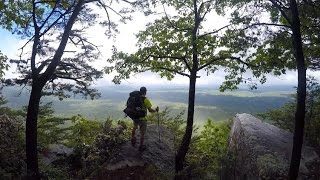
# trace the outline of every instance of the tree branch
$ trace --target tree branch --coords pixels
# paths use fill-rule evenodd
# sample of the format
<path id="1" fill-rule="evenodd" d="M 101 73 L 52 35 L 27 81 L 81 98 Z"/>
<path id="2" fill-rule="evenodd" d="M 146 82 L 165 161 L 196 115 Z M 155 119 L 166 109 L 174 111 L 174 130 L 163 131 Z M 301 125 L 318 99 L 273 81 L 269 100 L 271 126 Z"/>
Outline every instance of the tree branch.
<path id="1" fill-rule="evenodd" d="M 283 17 L 284 15 L 284 17 L 288 22 L 291 26 L 292 24 L 292 23 L 290 19 L 286 13 L 284 12 L 281 6 L 282 5 L 280 5 L 275 2 L 275 0 L 269 0 L 281 13 Z"/>
<path id="2" fill-rule="evenodd" d="M 167 20 L 171 26 L 173 28 L 178 31 L 187 32 L 191 30 L 191 28 L 189 28 L 181 29 L 174 25 L 169 18 L 164 6 L 164 4 L 162 4 L 165 15 L 165 16 Z"/>
<path id="3" fill-rule="evenodd" d="M 41 38 L 44 34 L 45 34 L 54 26 L 55 26 L 58 21 L 64 17 L 65 17 L 65 15 L 69 13 L 71 9 L 72 6 L 71 6 L 63 13 L 61 13 L 59 17 L 52 23 L 51 24 L 48 28 L 47 26 L 47 30 L 46 28 L 40 35 Z"/>
<path id="4" fill-rule="evenodd" d="M 66 13 L 61 13 L 61 15 L 52 23 L 50 23 L 52 24 L 40 34 L 38 35 L 38 39 L 42 37 L 45 34 L 55 25 L 56 25 L 56 23 L 68 13 L 69 13 L 71 9 L 71 5 L 65 12 Z M 34 35 L 19 49 L 21 49 L 20 58 L 20 60 L 23 53 L 23 50 L 27 44 L 28 44 L 34 39 L 36 35 Z M 39 30 L 38 31 L 42 28 L 43 28 L 44 23 Z M 35 70 L 35 65 L 34 68 Z M 33 14 L 32 16 L 34 16 Z"/>
<path id="5" fill-rule="evenodd" d="M 198 38 L 203 38 L 203 37 L 208 35 L 217 33 L 223 29 L 227 28 L 232 25 L 230 24 L 225 26 L 224 26 L 217 30 L 203 34 L 198 36 Z"/>
<path id="6" fill-rule="evenodd" d="M 203 19 L 204 19 L 204 18 L 209 11 L 209 7 L 208 6 L 202 17 L 199 18 Z M 210 0 L 208 1 L 203 2 L 200 6 L 201 7 L 202 6 L 203 8 L 204 4 L 212 2 L 212 0 Z M 199 11 L 201 11 L 200 7 L 199 9 Z M 200 12 L 199 13 L 200 15 Z"/>
<path id="7" fill-rule="evenodd" d="M 49 19 L 53 14 L 54 13 L 57 6 L 57 1 L 55 1 L 55 4 L 53 8 L 52 9 L 52 10 L 43 23 L 40 27 L 40 29 L 42 29 Z"/>
<path id="8" fill-rule="evenodd" d="M 269 23 L 253 23 L 255 24 L 251 24 L 244 29 L 247 29 L 254 26 L 273 26 L 280 27 L 291 28 L 291 26 L 279 24 Z"/>
<path id="9" fill-rule="evenodd" d="M 217 61 L 225 59 L 224 57 L 217 57 L 219 58 L 215 58 L 206 63 L 198 68 L 197 71 L 201 70 L 210 65 Z"/>
<path id="10" fill-rule="evenodd" d="M 168 56 L 162 56 L 152 55 L 148 55 L 148 57 L 146 59 L 150 58 L 149 57 L 162 59 L 165 58 L 173 59 L 182 60 L 186 66 L 189 71 L 191 71 L 191 68 L 186 59 L 186 57 L 182 57 Z"/>
<path id="11" fill-rule="evenodd" d="M 246 62 L 237 57 L 227 56 L 229 57 L 221 57 L 215 58 L 211 60 L 197 69 L 197 71 L 201 70 L 217 61 L 221 60 L 225 60 L 229 59 L 238 61 L 239 62 L 248 66 L 249 67 L 260 67 Z"/>
<path id="12" fill-rule="evenodd" d="M 162 56 L 152 55 L 148 55 L 147 59 L 148 58 L 150 58 L 148 57 L 163 59 L 163 58 L 176 59 L 181 60 L 186 59 L 184 57 L 180 57 L 170 56 Z"/>
<path id="13" fill-rule="evenodd" d="M 234 57 L 227 57 L 226 59 L 236 60 L 237 61 L 243 64 L 244 64 L 249 67 L 253 67 L 258 68 L 259 66 L 248 63 L 242 60 L 240 59 L 242 58 Z"/>
<path id="14" fill-rule="evenodd" d="M 114 9 L 109 6 L 108 6 L 105 4 L 100 1 L 102 0 L 97 0 L 98 2 L 105 10 L 107 13 L 107 7 L 109 9 L 119 16 L 123 19 L 125 18 L 120 14 L 114 10 Z"/>
<path id="15" fill-rule="evenodd" d="M 40 30 L 37 24 L 36 17 L 36 5 L 34 0 L 33 1 L 33 6 L 32 15 L 34 27 L 35 34 L 34 36 L 34 40 L 32 49 L 31 60 L 30 58 L 31 64 L 32 76 L 33 80 L 35 78 L 37 74 L 36 71 L 35 62 L 37 51 L 37 50 L 39 43 L 39 38 L 40 38 L 39 36 Z"/>
<path id="16" fill-rule="evenodd" d="M 159 69 L 164 70 L 175 73 L 180 74 L 180 75 L 190 77 L 190 75 L 182 72 L 178 71 L 177 70 L 164 67 L 159 67 L 155 68 L 152 69 Z M 150 70 L 152 70 L 151 68 Z"/>
<path id="17" fill-rule="evenodd" d="M 45 83 L 50 77 L 54 72 L 57 66 L 60 62 L 70 34 L 72 27 L 76 20 L 78 15 L 80 12 L 82 8 L 83 2 L 83 0 L 79 0 L 75 7 L 73 12 L 66 26 L 59 46 L 55 53 L 53 58 L 51 62 L 46 70 L 43 74 L 42 79 L 43 82 L 41 83 Z"/>

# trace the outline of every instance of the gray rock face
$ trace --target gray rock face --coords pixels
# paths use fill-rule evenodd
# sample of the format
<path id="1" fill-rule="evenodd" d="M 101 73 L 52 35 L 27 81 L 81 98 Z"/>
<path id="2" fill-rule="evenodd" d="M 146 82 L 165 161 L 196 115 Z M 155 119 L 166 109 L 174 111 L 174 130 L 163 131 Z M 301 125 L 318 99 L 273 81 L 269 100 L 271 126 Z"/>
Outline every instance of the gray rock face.
<path id="1" fill-rule="evenodd" d="M 59 144 L 50 144 L 46 152 L 40 154 L 40 157 L 44 164 L 48 165 L 60 158 L 62 156 L 66 157 L 71 155 L 73 152 L 73 148 L 66 147 L 65 145 Z"/>
<path id="2" fill-rule="evenodd" d="M 269 177 L 276 179 L 285 178 L 288 172 L 291 155 L 293 136 L 292 134 L 286 131 L 267 123 L 265 123 L 249 114 L 237 114 L 234 119 L 233 126 L 230 134 L 229 145 L 229 150 L 234 157 L 233 162 L 233 166 L 227 172 L 226 179 L 264 179 Z M 320 159 L 314 149 L 305 145 L 302 151 L 302 157 L 300 165 L 299 179 L 318 179 L 320 176 Z"/>
<path id="3" fill-rule="evenodd" d="M 151 166 L 155 167 L 160 171 L 166 174 L 173 174 L 174 170 L 174 161 L 175 157 L 174 144 L 174 138 L 173 133 L 166 128 L 160 125 L 160 128 L 156 125 L 151 124 L 147 126 L 147 131 L 145 135 L 145 142 L 144 144 L 148 147 L 142 153 L 137 149 L 139 148 L 140 132 L 139 130 L 136 131 L 137 143 L 134 148 L 132 145 L 130 141 L 129 141 L 121 147 L 120 151 L 113 155 L 111 159 L 99 170 L 95 173 L 93 173 L 97 175 L 92 179 L 111 179 L 107 173 L 111 174 L 114 172 L 122 171 L 126 169 L 129 171 L 133 168 L 140 167 L 144 167 Z M 160 129 L 160 142 L 159 139 L 159 131 Z"/>

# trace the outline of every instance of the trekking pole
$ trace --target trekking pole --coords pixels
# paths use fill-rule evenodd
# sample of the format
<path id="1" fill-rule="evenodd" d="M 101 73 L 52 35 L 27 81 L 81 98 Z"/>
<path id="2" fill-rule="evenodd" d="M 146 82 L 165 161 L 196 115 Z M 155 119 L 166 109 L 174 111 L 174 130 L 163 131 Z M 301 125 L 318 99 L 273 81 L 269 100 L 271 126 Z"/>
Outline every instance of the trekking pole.
<path id="1" fill-rule="evenodd" d="M 160 136 L 160 117 L 159 112 L 157 112 L 158 116 L 158 125 L 159 139 L 159 143 L 161 141 Z"/>

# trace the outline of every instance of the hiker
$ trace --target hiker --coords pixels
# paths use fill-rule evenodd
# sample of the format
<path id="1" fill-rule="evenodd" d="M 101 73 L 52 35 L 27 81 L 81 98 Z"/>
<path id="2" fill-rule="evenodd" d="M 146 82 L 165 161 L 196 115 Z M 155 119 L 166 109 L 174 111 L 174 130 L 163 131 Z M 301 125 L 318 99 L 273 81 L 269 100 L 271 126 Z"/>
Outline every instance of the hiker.
<path id="1" fill-rule="evenodd" d="M 144 144 L 144 136 L 146 131 L 147 125 L 147 121 L 145 117 L 146 116 L 135 119 L 134 120 L 134 126 L 132 130 L 131 142 L 134 147 L 136 143 L 136 141 L 135 132 L 139 125 L 140 133 L 140 142 L 139 151 L 142 151 L 146 149 L 146 147 Z M 142 108 L 145 112 L 147 112 L 147 110 L 152 113 L 157 112 L 159 111 L 159 107 L 156 107 L 154 110 L 150 101 L 146 96 L 147 89 L 145 87 L 141 87 L 140 90 L 141 96 L 143 97 L 143 101 Z M 148 113 L 144 114 L 146 115 Z"/>

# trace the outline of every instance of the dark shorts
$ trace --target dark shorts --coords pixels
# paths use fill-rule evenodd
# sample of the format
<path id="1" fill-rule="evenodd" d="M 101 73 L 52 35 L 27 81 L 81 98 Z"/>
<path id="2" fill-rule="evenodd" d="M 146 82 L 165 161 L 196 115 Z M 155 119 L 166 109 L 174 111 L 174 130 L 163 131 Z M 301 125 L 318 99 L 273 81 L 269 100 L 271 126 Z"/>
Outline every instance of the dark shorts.
<path id="1" fill-rule="evenodd" d="M 147 125 L 147 121 L 145 120 L 134 120 L 134 127 L 137 128 L 139 126 L 141 132 L 145 133 L 146 131 Z"/>

